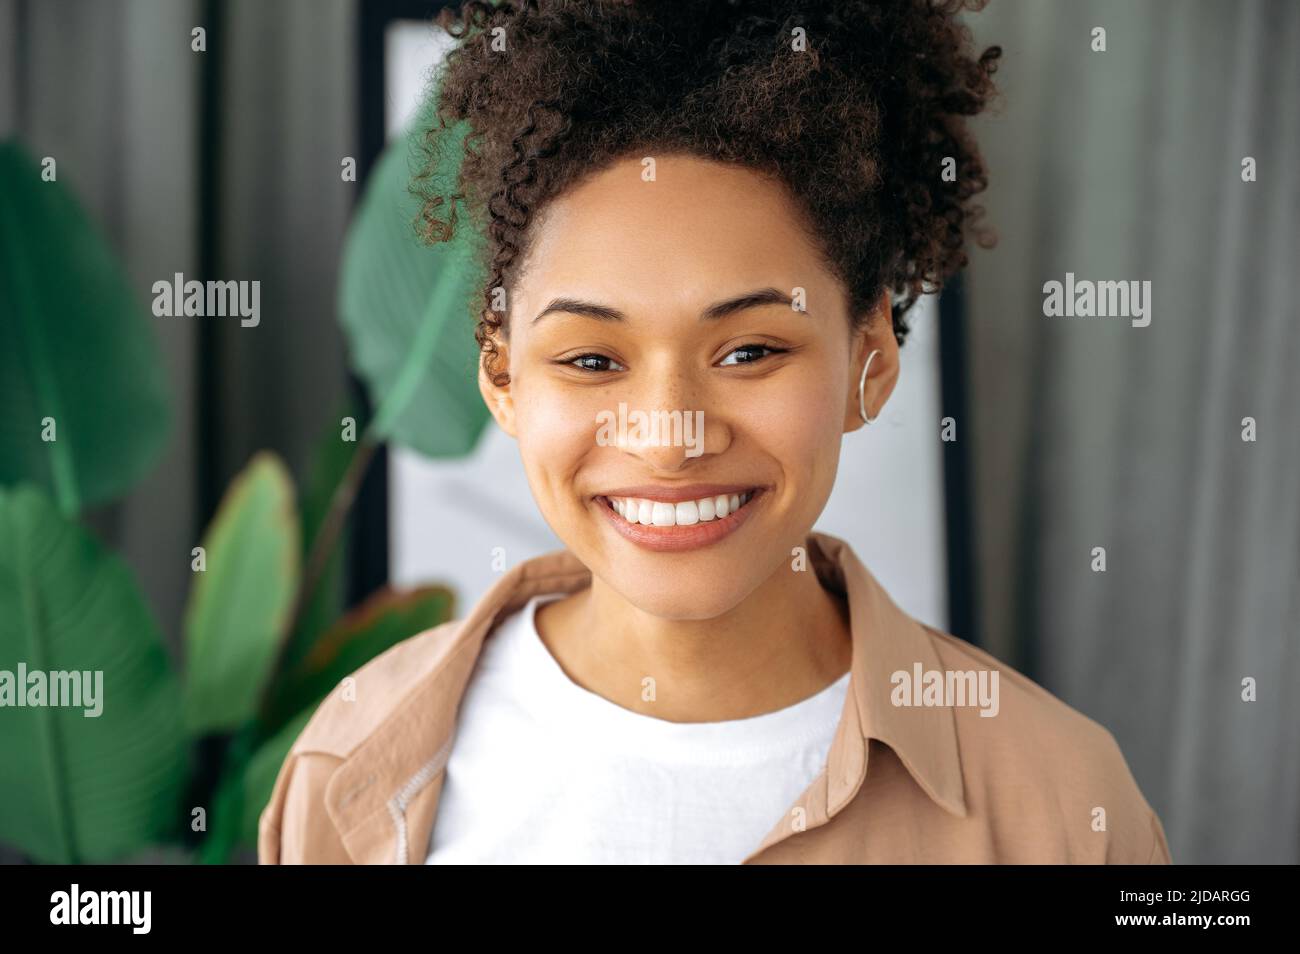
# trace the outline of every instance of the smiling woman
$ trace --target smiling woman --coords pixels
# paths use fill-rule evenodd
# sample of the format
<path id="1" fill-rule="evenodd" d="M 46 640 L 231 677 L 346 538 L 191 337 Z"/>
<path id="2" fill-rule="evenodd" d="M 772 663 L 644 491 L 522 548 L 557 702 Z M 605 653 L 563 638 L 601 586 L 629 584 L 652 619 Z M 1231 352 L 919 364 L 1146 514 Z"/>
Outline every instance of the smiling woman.
<path id="1" fill-rule="evenodd" d="M 536 506 L 567 549 L 516 566 L 463 618 L 406 641 L 357 672 L 350 698 L 328 698 L 296 743 L 261 821 L 263 861 L 534 862 L 969 862 L 1168 861 L 1163 832 L 1109 733 L 988 655 L 905 614 L 843 542 L 811 530 L 833 490 L 843 437 L 876 419 L 896 386 L 909 306 L 962 267 L 979 211 L 969 200 L 985 186 L 982 160 L 963 122 L 990 99 L 997 48 L 975 56 L 957 19 L 960 2 L 473 2 L 441 22 L 458 42 L 439 74 L 421 221 L 427 238 L 441 242 L 467 226 L 486 236 L 479 390 L 502 430 L 515 438 Z M 990 686 L 995 698 L 894 693 L 897 673 L 937 673 L 937 684 Z M 607 422 L 629 414 L 700 422 L 689 443 L 660 428 L 627 428 L 611 441 Z M 458 182 L 437 182 L 440 152 L 464 150 Z"/>

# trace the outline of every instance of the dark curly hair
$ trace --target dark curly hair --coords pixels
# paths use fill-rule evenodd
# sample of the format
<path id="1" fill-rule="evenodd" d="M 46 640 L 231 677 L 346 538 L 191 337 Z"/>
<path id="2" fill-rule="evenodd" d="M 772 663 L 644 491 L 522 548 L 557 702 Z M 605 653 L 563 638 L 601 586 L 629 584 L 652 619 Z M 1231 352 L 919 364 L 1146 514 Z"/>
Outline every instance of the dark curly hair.
<path id="1" fill-rule="evenodd" d="M 497 365 L 497 334 L 509 335 L 501 310 L 494 310 L 494 289 L 506 288 L 527 252 L 530 225 L 543 204 L 581 179 L 623 157 L 682 151 L 773 175 L 803 204 L 810 234 L 830 269 L 847 286 L 849 314 L 855 326 L 867 319 L 884 289 L 893 290 L 892 329 L 900 345 L 908 332 L 906 313 L 922 292 L 933 291 L 966 264 L 966 236 L 988 246 L 994 237 L 977 223 L 983 210 L 970 199 L 987 187 L 986 168 L 964 118 L 980 113 L 996 92 L 991 78 L 1002 50 L 994 46 L 975 57 L 969 30 L 956 19 L 964 9 L 980 10 L 987 0 L 468 0 L 458 10 L 444 9 L 437 20 L 457 41 L 438 72 L 433 110 L 413 188 L 421 200 L 420 233 L 430 243 L 451 239 L 460 202 L 475 222 L 486 278 L 476 334 L 486 372 L 500 385 L 509 378 Z M 439 184 L 436 172 L 451 127 L 463 123 L 459 181 Z"/>

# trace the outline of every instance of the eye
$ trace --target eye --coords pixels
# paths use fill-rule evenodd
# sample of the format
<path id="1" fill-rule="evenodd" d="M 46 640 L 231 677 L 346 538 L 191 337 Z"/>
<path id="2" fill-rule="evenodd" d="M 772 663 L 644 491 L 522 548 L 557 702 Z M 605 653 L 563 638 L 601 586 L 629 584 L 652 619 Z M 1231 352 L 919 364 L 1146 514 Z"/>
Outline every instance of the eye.
<path id="1" fill-rule="evenodd" d="M 607 356 L 595 353 L 590 353 L 578 356 L 565 362 L 584 371 L 595 373 L 614 370 L 626 370 L 622 366 Z"/>
<path id="2" fill-rule="evenodd" d="M 786 349 L 777 348 L 770 346 L 758 344 L 745 344 L 731 352 L 718 364 L 721 366 L 754 363 L 772 354 L 785 353 Z"/>

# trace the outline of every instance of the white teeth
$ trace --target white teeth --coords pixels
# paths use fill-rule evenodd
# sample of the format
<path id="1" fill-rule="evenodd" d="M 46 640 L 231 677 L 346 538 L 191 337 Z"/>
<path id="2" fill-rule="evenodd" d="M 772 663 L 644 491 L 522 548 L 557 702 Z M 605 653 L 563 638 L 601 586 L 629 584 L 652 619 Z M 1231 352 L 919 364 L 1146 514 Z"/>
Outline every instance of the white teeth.
<path id="1" fill-rule="evenodd" d="M 724 518 L 746 504 L 753 497 L 752 493 L 710 496 L 696 500 L 671 503 L 640 498 L 609 498 L 611 507 L 629 523 L 659 526 L 687 526 Z"/>

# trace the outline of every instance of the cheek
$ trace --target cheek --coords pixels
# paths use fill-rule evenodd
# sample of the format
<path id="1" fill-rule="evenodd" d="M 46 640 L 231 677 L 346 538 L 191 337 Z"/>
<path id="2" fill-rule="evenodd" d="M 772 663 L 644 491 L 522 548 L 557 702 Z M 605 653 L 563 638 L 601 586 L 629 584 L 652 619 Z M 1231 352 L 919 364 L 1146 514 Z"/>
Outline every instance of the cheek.
<path id="1" fill-rule="evenodd" d="M 756 391 L 753 401 L 745 409 L 743 420 L 753 439 L 781 464 L 783 469 L 807 491 L 820 482 L 828 484 L 833 482 L 843 428 L 844 398 L 842 377 L 825 365 L 811 364 L 794 375 L 782 376 L 781 387 Z"/>
<path id="2" fill-rule="evenodd" d="M 516 383 L 514 395 L 519 450 L 534 493 L 539 499 L 558 496 L 592 451 L 595 444 L 597 412 L 609 402 L 596 391 L 562 388 L 537 380 L 530 381 L 525 378 Z"/>

